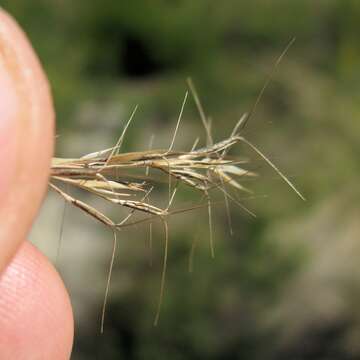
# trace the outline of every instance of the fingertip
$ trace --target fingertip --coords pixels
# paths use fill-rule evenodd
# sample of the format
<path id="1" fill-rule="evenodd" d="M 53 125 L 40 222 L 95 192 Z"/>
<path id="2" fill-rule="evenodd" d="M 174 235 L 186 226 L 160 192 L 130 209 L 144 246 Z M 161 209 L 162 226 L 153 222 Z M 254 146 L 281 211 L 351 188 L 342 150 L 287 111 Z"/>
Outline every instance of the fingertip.
<path id="1" fill-rule="evenodd" d="M 25 242 L 4 272 L 0 279 L 0 358 L 5 359 L 70 359 L 74 328 L 72 311 L 70 301 L 62 281 L 53 267 L 43 255 L 30 243 Z"/>
<path id="2" fill-rule="evenodd" d="M 53 105 L 48 83 L 39 61 L 32 48 L 26 36 L 12 17 L 0 8 L 0 124 L 0 156 L 2 164 L 2 169 L 0 173 L 0 241 L 2 248 L 0 255 L 0 270 L 4 268 L 11 258 L 20 244 L 24 240 L 39 207 L 46 190 L 53 147 L 54 117 Z"/>

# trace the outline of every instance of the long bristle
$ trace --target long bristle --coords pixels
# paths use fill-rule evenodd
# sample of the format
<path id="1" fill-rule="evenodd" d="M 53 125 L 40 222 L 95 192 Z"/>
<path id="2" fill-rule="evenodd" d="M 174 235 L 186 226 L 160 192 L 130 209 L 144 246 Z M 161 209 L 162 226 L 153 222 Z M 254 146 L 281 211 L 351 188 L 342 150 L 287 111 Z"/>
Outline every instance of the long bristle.
<path id="1" fill-rule="evenodd" d="M 211 131 L 211 119 L 207 118 L 193 83 L 188 78 L 188 85 L 192 94 L 206 134 L 206 147 L 197 148 L 198 137 L 190 150 L 177 152 L 173 150 L 180 123 L 189 92 L 185 94 L 174 132 L 167 150 L 153 150 L 153 135 L 150 141 L 148 150 L 125 153 L 120 153 L 125 134 L 136 111 L 136 107 L 125 126 L 119 139 L 113 147 L 88 154 L 78 159 L 69 159 L 53 158 L 51 166 L 50 187 L 64 198 L 66 202 L 72 204 L 111 229 L 115 235 L 101 318 L 101 332 L 103 332 L 106 307 L 117 242 L 116 231 L 129 226 L 133 226 L 150 221 L 149 247 L 152 252 L 152 221 L 157 218 L 163 222 L 165 234 L 165 241 L 159 300 L 154 325 L 158 323 L 163 300 L 167 265 L 169 234 L 167 220 L 168 216 L 203 208 L 207 208 L 209 229 L 209 244 L 211 257 L 215 257 L 213 233 L 212 207 L 215 203 L 211 202 L 210 192 L 217 189 L 223 194 L 230 233 L 233 233 L 231 222 L 229 201 L 233 202 L 251 216 L 256 215 L 241 203 L 237 192 L 251 193 L 252 192 L 241 184 L 243 177 L 252 177 L 257 174 L 245 168 L 248 161 L 227 157 L 228 152 L 240 143 L 246 144 L 269 165 L 274 169 L 277 173 L 301 199 L 306 200 L 303 196 L 277 166 L 251 142 L 239 135 L 238 131 L 243 128 L 255 109 L 271 77 L 270 75 L 249 114 L 245 113 L 237 123 L 229 137 L 214 143 Z M 62 189 L 61 183 L 65 187 L 73 186 L 107 201 L 113 205 L 129 209 L 128 215 L 122 221 L 114 221 L 95 208 L 75 198 Z M 183 209 L 170 210 L 179 184 L 183 184 L 201 192 L 206 202 Z M 160 186 L 158 179 L 152 177 L 152 173 L 157 171 L 166 174 L 168 185 L 168 205 L 164 208 L 150 202 L 149 195 L 153 188 Z M 193 270 L 193 260 L 196 243 L 194 240 L 189 259 L 189 271 Z M 136 213 L 146 214 L 145 218 L 128 221 Z M 275 64 L 275 68 L 290 46 L 291 42 Z M 176 185 L 172 191 L 172 180 Z M 234 189 L 235 196 L 229 189 Z M 150 253 L 150 263 L 152 263 L 152 258 Z M 140 170 L 133 174 L 133 170 Z"/>

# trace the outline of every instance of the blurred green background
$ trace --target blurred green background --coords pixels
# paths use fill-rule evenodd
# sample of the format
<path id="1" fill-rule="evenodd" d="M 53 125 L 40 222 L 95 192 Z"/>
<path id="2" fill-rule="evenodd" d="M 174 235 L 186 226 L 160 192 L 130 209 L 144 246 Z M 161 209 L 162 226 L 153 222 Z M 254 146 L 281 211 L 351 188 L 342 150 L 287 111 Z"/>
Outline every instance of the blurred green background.
<path id="1" fill-rule="evenodd" d="M 275 61 L 292 37 L 297 39 L 278 68 L 273 80 L 244 131 L 244 136 L 260 147 L 295 183 L 308 200 L 303 202 L 254 154 L 241 145 L 235 153 L 252 159 L 249 168 L 258 172 L 259 178 L 243 183 L 257 195 L 243 202 L 258 215 L 255 220 L 236 207 L 231 206 L 234 235 L 230 237 L 224 205 L 214 207 L 215 260 L 210 258 L 206 211 L 201 210 L 181 215 L 170 221 L 171 242 L 165 296 L 159 326 L 152 326 L 159 291 L 163 238 L 161 224 L 154 224 L 153 266 L 149 265 L 148 231 L 145 226 L 120 233 L 121 241 L 112 282 L 104 335 L 99 335 L 99 318 L 111 245 L 111 234 L 75 209 L 67 209 L 58 266 L 70 291 L 75 310 L 76 332 L 73 359 L 360 359 L 360 265 L 359 184 L 360 122 L 360 2 L 355 0 L 270 0 L 238 1 L 142 0 L 134 1 L 2 0 L 1 5 L 15 16 L 31 40 L 51 81 L 57 115 L 57 155 L 72 157 L 112 146 L 134 106 L 139 103 L 139 110 L 126 138 L 124 150 L 146 150 L 151 134 L 155 134 L 156 147 L 168 146 L 189 75 L 193 78 L 207 113 L 211 117 L 216 140 L 226 136 L 243 113 L 250 110 Z M 34 240 L 52 257 L 58 244 L 63 201 L 50 193 L 43 216 L 34 229 Z M 177 149 L 188 149 L 197 136 L 206 139 L 193 101 L 189 101 L 176 143 Z M 195 236 L 199 239 L 191 275 L 187 270 L 190 247 Z M 181 190 L 176 201 L 197 199 L 200 195 Z"/>

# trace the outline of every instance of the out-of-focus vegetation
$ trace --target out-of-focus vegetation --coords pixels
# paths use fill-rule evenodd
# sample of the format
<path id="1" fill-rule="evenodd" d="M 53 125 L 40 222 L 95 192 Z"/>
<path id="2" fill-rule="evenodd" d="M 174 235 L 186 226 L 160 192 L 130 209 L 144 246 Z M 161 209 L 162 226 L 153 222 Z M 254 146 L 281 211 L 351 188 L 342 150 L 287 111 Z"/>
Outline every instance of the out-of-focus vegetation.
<path id="1" fill-rule="evenodd" d="M 249 156 L 253 160 L 251 168 L 260 173 L 260 179 L 245 184 L 256 193 L 269 197 L 243 200 L 258 216 L 254 220 L 232 205 L 234 236 L 229 236 L 224 208 L 218 205 L 214 212 L 216 259 L 212 260 L 208 252 L 206 216 L 202 211 L 181 215 L 171 222 L 171 243 L 165 300 L 159 326 L 153 329 L 152 324 L 161 270 L 162 238 L 161 227 L 155 230 L 153 267 L 148 266 L 148 251 L 142 239 L 148 236 L 142 228 L 126 232 L 117 259 L 104 336 L 98 338 L 99 303 L 92 307 L 92 320 L 79 318 L 73 358 L 90 358 L 98 353 L 100 358 L 157 359 L 355 359 L 360 357 L 360 315 L 357 304 L 360 299 L 360 256 L 358 188 L 360 173 L 360 104 L 360 2 L 355 0 L 286 1 L 282 0 L 230 1 L 167 1 L 3 0 L 1 5 L 15 16 L 30 37 L 50 78 L 57 110 L 59 141 L 58 152 L 70 156 L 69 150 L 88 152 L 112 145 L 119 133 L 123 123 L 135 104 L 140 103 L 140 110 L 126 140 L 125 149 L 146 148 L 151 133 L 156 133 L 155 144 L 161 147 L 168 144 L 189 74 L 193 77 L 207 112 L 213 119 L 213 131 L 217 139 L 227 135 L 241 114 L 250 109 L 276 59 L 292 37 L 296 35 L 297 40 L 277 70 L 274 78 L 244 132 L 245 136 L 256 144 L 289 175 L 309 200 L 304 204 L 248 149 L 240 146 L 239 154 Z M 177 141 L 177 147 L 189 146 L 203 131 L 194 106 L 189 103 Z M 199 236 L 193 274 L 187 272 L 188 254 L 193 236 Z M 84 278 L 81 286 L 92 288 L 95 279 Z M 105 261 L 96 271 L 104 272 Z M 190 194 L 179 194 L 188 201 Z M 84 308 L 89 298 L 82 298 Z"/>

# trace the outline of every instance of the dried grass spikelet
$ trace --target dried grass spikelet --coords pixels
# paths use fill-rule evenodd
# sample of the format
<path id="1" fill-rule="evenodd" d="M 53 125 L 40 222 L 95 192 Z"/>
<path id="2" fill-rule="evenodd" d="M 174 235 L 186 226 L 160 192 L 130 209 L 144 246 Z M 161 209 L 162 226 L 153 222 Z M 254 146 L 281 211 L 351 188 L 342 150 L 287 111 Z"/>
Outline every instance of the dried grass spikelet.
<path id="1" fill-rule="evenodd" d="M 118 230 L 137 223 L 159 218 L 164 225 L 165 235 L 165 244 L 162 274 L 158 307 L 154 323 L 158 322 L 164 290 L 168 248 L 168 226 L 166 220 L 168 216 L 184 210 L 170 210 L 177 187 L 172 192 L 171 185 L 172 178 L 175 182 L 189 186 L 203 193 L 205 203 L 192 208 L 207 206 L 209 218 L 211 255 L 214 256 L 214 249 L 212 237 L 211 204 L 209 195 L 210 191 L 217 189 L 223 192 L 227 211 L 229 201 L 234 202 L 250 215 L 256 216 L 227 191 L 227 187 L 242 191 L 248 191 L 241 183 L 241 177 L 255 176 L 254 173 L 244 168 L 246 161 L 240 161 L 227 157 L 227 153 L 238 143 L 246 144 L 277 172 L 280 177 L 291 187 L 300 198 L 304 200 L 303 196 L 279 169 L 254 145 L 241 135 L 241 131 L 254 110 L 271 78 L 270 75 L 249 114 L 244 114 L 238 122 L 229 137 L 219 142 L 213 142 L 210 125 L 191 80 L 187 81 L 198 109 L 206 134 L 206 147 L 196 148 L 197 141 L 190 151 L 173 151 L 176 136 L 188 95 L 186 92 L 173 136 L 169 148 L 165 150 L 152 150 L 124 153 L 120 152 L 125 133 L 135 114 L 135 108 L 118 141 L 113 147 L 74 159 L 52 158 L 50 187 L 58 193 L 68 202 L 82 210 L 111 229 L 114 235 L 114 242 L 101 319 L 101 332 L 103 331 L 104 317 L 116 247 L 116 234 Z M 130 209 L 129 214 L 120 222 L 114 221 L 100 211 L 86 203 L 72 196 L 62 189 L 61 184 L 66 184 L 86 191 L 113 204 Z M 153 169 L 167 174 L 169 186 L 169 201 L 167 207 L 163 208 L 151 203 L 148 198 L 154 186 L 149 177 L 149 169 Z M 135 212 L 146 214 L 146 218 L 135 221 L 129 221 Z M 128 173 L 134 170 L 140 170 L 142 175 L 135 178 Z M 275 68 L 293 41 L 292 41 L 278 59 L 274 67 Z"/>

